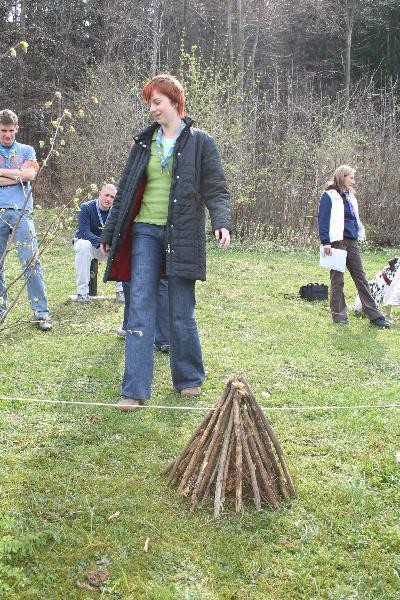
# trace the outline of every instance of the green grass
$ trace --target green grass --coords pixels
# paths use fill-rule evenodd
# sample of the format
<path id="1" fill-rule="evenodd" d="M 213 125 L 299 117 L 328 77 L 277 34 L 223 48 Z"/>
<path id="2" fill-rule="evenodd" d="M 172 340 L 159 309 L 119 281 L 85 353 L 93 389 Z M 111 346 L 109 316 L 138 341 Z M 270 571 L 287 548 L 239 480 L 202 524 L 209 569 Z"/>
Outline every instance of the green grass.
<path id="1" fill-rule="evenodd" d="M 394 600 L 400 598 L 399 468 L 394 457 L 400 447 L 398 410 L 266 413 L 286 452 L 299 497 L 280 512 L 256 511 L 250 503 L 239 516 L 228 505 L 220 522 L 214 522 L 208 506 L 189 514 L 187 501 L 170 488 L 160 471 L 179 451 L 203 415 L 199 413 L 146 410 L 136 414 L 122 414 L 111 409 L 27 404 L 16 402 L 0 402 L 0 596 L 9 599 L 85 599 L 93 597 L 154 600 L 236 600 L 359 599 Z M 327 281 L 327 273 L 318 268 L 316 252 L 264 248 L 221 252 L 211 245 L 208 254 L 208 281 L 197 285 L 197 318 L 201 334 L 207 377 L 200 403 L 209 407 L 219 398 L 229 374 L 243 374 L 265 407 L 399 403 L 400 344 L 398 323 L 389 331 L 374 330 L 365 319 L 352 318 L 349 328 L 335 328 L 331 323 L 327 304 L 284 298 L 284 294 L 296 294 L 300 285 L 312 281 Z M 75 292 L 71 232 L 64 232 L 43 259 L 55 328 L 46 335 L 27 323 L 0 333 L 1 368 L 0 395 L 111 403 L 117 399 L 124 363 L 123 341 L 114 336 L 114 328 L 122 322 L 122 309 L 109 300 L 81 307 L 68 301 L 68 294 Z M 171 390 L 168 357 L 157 352 L 152 403 L 178 405 L 183 401 Z M 106 565 L 111 575 L 101 595 L 79 590 L 76 585 L 88 570 Z M 364 251 L 365 268 L 371 277 L 396 251 Z M 29 315 L 25 295 L 9 321 Z M 348 300 L 356 294 L 351 280 L 345 276 Z M 18 269 L 13 257 L 7 266 L 10 277 Z M 142 552 L 146 538 L 150 538 L 149 553 Z M 113 287 L 101 285 L 101 291 L 112 293 Z M 120 517 L 107 521 L 118 510 Z"/>

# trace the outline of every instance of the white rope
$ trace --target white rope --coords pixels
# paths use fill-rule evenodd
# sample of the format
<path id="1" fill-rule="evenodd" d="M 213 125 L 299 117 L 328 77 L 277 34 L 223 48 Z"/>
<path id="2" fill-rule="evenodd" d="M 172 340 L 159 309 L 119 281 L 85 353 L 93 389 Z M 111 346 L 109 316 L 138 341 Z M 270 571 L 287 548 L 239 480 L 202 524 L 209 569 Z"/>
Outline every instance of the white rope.
<path id="1" fill-rule="evenodd" d="M 378 410 L 385 409 L 400 409 L 400 404 L 379 404 L 377 405 L 337 405 L 315 406 L 308 406 L 292 407 L 286 406 L 276 407 L 272 406 L 268 407 L 261 407 L 263 411 L 269 411 L 267 412 L 278 411 L 306 412 L 321 411 L 344 410 L 366 410 L 373 409 Z M 113 403 L 87 402 L 78 401 L 58 400 L 15 397 L 0 396 L 0 401 L 13 401 L 44 404 L 54 404 L 105 407 L 110 407 L 115 409 L 117 405 Z M 162 410 L 208 411 L 213 410 L 215 407 L 195 406 L 177 406 L 159 405 L 143 404 L 134 408 Z"/>

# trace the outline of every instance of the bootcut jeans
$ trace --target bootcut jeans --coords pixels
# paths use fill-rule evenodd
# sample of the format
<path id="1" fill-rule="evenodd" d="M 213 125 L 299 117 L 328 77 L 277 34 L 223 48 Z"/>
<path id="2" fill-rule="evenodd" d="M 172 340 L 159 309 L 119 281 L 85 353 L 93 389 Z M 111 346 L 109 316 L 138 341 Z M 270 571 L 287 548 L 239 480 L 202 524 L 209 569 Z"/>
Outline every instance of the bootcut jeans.
<path id="1" fill-rule="evenodd" d="M 154 344 L 157 348 L 170 345 L 169 338 L 169 311 L 168 288 L 168 279 L 164 277 L 161 277 L 159 283 L 157 303 L 156 322 Z M 122 328 L 126 331 L 127 327 L 129 313 L 130 299 L 130 282 L 122 282 L 125 299 L 124 315 Z"/>
<path id="2" fill-rule="evenodd" d="M 46 319 L 49 315 L 49 310 L 42 268 L 39 259 L 32 259 L 35 255 L 38 249 L 34 224 L 31 216 L 29 212 L 22 212 L 16 209 L 10 208 L 6 209 L 0 209 L 0 315 L 6 311 L 7 305 L 7 297 L 4 270 L 5 272 L 4 258 L 1 260 L 7 245 L 7 241 L 13 230 L 15 230 L 15 234 L 13 239 L 13 243 L 17 250 L 18 258 L 22 268 L 24 269 L 29 265 L 24 274 L 27 284 L 27 291 L 31 308 L 34 314 L 34 319 Z"/>
<path id="3" fill-rule="evenodd" d="M 160 275 L 164 268 L 165 260 L 165 227 L 141 223 L 134 223 L 132 231 L 132 259 L 129 310 L 125 350 L 125 369 L 122 385 L 122 396 L 143 400 L 150 399 L 154 365 L 153 347 L 155 336 L 156 320 Z M 194 314 L 195 308 L 195 281 L 174 276 L 168 276 L 170 348 L 170 365 L 173 387 L 178 390 L 201 386 L 205 377 L 199 336 Z"/>

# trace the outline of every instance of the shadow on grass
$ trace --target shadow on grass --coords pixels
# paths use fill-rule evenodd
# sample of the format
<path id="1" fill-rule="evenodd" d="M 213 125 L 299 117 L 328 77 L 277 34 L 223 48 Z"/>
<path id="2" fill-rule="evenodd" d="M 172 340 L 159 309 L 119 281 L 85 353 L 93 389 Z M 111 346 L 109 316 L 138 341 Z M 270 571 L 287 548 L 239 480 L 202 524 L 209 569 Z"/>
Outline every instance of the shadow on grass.
<path id="1" fill-rule="evenodd" d="M 387 358 L 387 345 L 385 337 L 393 335 L 390 330 L 381 330 L 370 324 L 367 319 L 359 319 L 359 323 L 354 324 L 352 323 L 348 326 L 340 326 L 332 324 L 333 331 L 330 335 L 330 342 L 334 348 L 341 352 L 345 360 L 347 357 L 367 364 L 373 361 L 375 370 L 382 365 L 386 366 Z"/>

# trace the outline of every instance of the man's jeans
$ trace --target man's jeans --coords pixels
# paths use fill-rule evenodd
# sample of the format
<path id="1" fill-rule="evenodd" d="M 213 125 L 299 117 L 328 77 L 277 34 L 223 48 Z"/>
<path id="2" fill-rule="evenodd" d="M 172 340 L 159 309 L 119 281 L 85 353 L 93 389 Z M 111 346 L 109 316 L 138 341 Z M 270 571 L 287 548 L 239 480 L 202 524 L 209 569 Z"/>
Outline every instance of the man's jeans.
<path id="1" fill-rule="evenodd" d="M 38 249 L 35 230 L 32 218 L 28 212 L 23 213 L 20 221 L 16 227 L 17 222 L 21 215 L 21 211 L 14 209 L 0 209 L 0 314 L 6 310 L 7 306 L 7 298 L 5 278 L 4 273 L 5 269 L 4 260 L 1 259 L 5 251 L 8 239 L 14 229 L 15 231 L 13 242 L 17 250 L 19 260 L 22 268 L 24 269 L 30 264 L 24 274 L 27 281 L 27 290 L 28 296 L 32 310 L 36 319 L 49 317 L 49 311 L 46 292 L 41 264 L 38 259 L 33 258 Z"/>
<path id="2" fill-rule="evenodd" d="M 169 311 L 168 288 L 168 278 L 160 278 L 158 290 L 157 305 L 156 319 L 155 336 L 154 343 L 157 348 L 170 345 L 169 324 Z M 127 327 L 130 303 L 130 281 L 121 283 L 123 288 L 125 298 L 124 317 L 122 328 L 126 331 Z"/>
<path id="3" fill-rule="evenodd" d="M 107 257 L 102 254 L 100 249 L 93 246 L 89 240 L 83 239 L 74 239 L 75 263 L 76 276 L 77 294 L 86 296 L 89 292 L 90 270 L 90 264 L 92 259 L 96 259 L 99 261 L 105 261 Z M 122 282 L 115 282 L 116 292 L 123 292 Z"/>
<path id="4" fill-rule="evenodd" d="M 164 240 L 166 227 L 139 223 L 134 223 L 132 233 L 132 263 L 130 293 L 130 306 L 128 319 L 125 352 L 125 371 L 122 384 L 122 394 L 127 397 L 144 400 L 150 398 L 154 367 L 153 348 L 155 333 L 160 274 L 164 267 L 165 255 Z M 170 363 L 173 386 L 178 390 L 202 385 L 205 376 L 197 327 L 194 316 L 195 302 L 195 281 L 172 276 L 168 276 L 170 341 Z"/>

